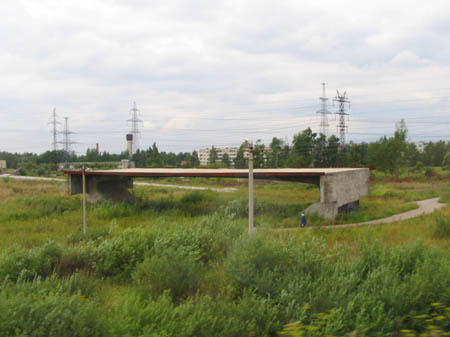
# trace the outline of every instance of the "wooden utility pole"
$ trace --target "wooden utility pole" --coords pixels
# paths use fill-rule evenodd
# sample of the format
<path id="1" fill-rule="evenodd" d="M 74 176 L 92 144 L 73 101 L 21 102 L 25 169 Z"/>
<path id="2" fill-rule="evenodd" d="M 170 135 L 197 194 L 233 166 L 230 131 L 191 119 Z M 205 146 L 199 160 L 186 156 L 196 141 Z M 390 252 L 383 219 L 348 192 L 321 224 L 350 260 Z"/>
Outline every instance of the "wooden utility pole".
<path id="1" fill-rule="evenodd" d="M 83 234 L 86 234 L 86 226 L 87 228 L 86 221 L 86 179 L 85 174 L 86 168 L 84 164 L 82 167 L 82 184 L 83 202 Z"/>
<path id="2" fill-rule="evenodd" d="M 248 180 L 249 188 L 249 233 L 252 233 L 254 230 L 254 206 L 253 175 L 253 145 L 252 143 L 248 143 L 249 161 L 249 175 Z"/>

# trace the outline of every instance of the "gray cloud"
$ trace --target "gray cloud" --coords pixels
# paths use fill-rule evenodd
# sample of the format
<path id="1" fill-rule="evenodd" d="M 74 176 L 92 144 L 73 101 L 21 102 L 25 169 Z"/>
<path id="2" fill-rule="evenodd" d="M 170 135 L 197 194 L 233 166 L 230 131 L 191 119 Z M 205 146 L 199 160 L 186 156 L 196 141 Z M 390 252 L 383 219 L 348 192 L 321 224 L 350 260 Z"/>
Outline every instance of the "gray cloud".
<path id="1" fill-rule="evenodd" d="M 141 145 L 147 146 L 156 141 L 162 149 L 173 151 L 188 151 L 205 146 L 238 144 L 244 135 L 267 141 L 273 136 L 288 137 L 309 126 L 317 130 L 319 122 L 315 112 L 319 108 L 320 82 L 327 81 L 330 99 L 337 89 L 347 91 L 352 102 L 349 140 L 372 140 L 392 131 L 396 120 L 406 118 L 414 139 L 437 135 L 450 136 L 441 128 L 442 120 L 449 122 L 448 101 L 450 86 L 448 5 L 446 1 L 380 1 L 376 3 L 344 1 L 301 2 L 297 1 L 177 1 L 163 2 L 104 0 L 85 2 L 70 0 L 5 0 L 0 3 L 0 77 L 0 116 L 3 121 L 0 134 L 0 150 L 42 152 L 50 148 L 51 138 L 48 120 L 55 105 L 60 116 L 68 116 L 78 144 L 73 146 L 79 153 L 99 142 L 103 149 L 116 152 L 123 149 L 129 109 L 135 99 L 146 123 L 142 131 Z M 419 124 L 425 111 L 430 123 Z"/>

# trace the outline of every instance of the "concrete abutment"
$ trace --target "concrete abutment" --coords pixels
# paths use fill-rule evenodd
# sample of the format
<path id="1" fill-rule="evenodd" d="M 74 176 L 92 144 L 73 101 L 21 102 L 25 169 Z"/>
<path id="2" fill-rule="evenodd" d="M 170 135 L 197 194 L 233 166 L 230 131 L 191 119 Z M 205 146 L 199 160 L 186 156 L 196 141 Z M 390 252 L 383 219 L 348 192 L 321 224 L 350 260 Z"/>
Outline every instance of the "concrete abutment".
<path id="1" fill-rule="evenodd" d="M 369 195 L 370 190 L 369 188 L 370 172 L 368 168 L 366 169 L 361 169 L 330 173 L 320 177 L 320 201 L 310 206 L 305 210 L 306 214 L 310 214 L 315 213 L 324 218 L 330 219 L 335 217 L 338 213 L 355 211 L 359 209 L 359 203 L 360 197 Z"/>
<path id="2" fill-rule="evenodd" d="M 86 194 L 87 192 L 89 202 L 96 202 L 100 200 L 123 201 L 127 201 L 132 200 L 132 196 L 128 189 L 133 188 L 133 178 L 126 176 L 110 176 L 90 175 L 86 175 Z M 82 194 L 82 174 L 77 175 L 71 174 L 68 181 L 68 194 Z"/>

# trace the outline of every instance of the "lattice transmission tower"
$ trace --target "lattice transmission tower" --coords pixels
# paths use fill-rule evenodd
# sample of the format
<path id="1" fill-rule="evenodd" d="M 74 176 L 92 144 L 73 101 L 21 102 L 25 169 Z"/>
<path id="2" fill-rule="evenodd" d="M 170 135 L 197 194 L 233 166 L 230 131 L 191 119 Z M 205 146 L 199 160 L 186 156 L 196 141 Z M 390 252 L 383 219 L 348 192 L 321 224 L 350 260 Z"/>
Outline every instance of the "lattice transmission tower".
<path id="1" fill-rule="evenodd" d="M 348 104 L 350 108 L 350 102 L 347 97 L 345 92 L 341 95 L 337 89 L 337 95 L 334 99 L 334 101 L 339 103 L 339 108 L 338 112 L 335 113 L 335 115 L 339 115 L 338 129 L 340 137 L 340 148 L 343 149 L 345 145 L 345 137 L 347 132 L 348 126 L 345 125 L 345 116 L 348 116 L 349 114 L 345 112 L 345 104 Z"/>
<path id="2" fill-rule="evenodd" d="M 55 170 L 57 170 L 57 146 L 58 142 L 57 140 L 58 130 L 57 125 L 60 124 L 62 124 L 58 121 L 58 117 L 56 113 L 56 108 L 53 109 L 52 117 L 52 121 L 47 123 L 52 125 L 53 142 L 52 142 L 54 162 L 55 166 Z"/>
<path id="3" fill-rule="evenodd" d="M 131 118 L 126 121 L 131 122 L 131 129 L 130 134 L 134 135 L 133 136 L 133 148 L 135 152 L 139 147 L 139 140 L 140 134 L 139 127 L 139 123 L 140 123 L 144 122 L 138 118 L 139 112 L 140 111 L 137 107 L 136 102 L 134 102 L 133 107 L 130 111 Z"/>
<path id="4" fill-rule="evenodd" d="M 321 109 L 316 112 L 321 115 L 321 121 L 320 123 L 321 133 L 327 136 L 328 132 L 329 122 L 328 124 L 328 119 L 327 115 L 330 115 L 331 113 L 327 108 L 327 102 L 328 98 L 326 96 L 326 83 L 322 83 L 322 97 L 320 97 L 321 103 Z"/>
<path id="5" fill-rule="evenodd" d="M 66 164 L 69 160 L 71 151 L 71 145 L 76 143 L 71 140 L 71 134 L 75 133 L 69 130 L 68 120 L 68 117 L 64 117 L 64 129 L 62 132 L 63 137 L 63 141 L 58 143 L 62 143 L 63 145 L 64 155 Z"/>
<path id="6" fill-rule="evenodd" d="M 58 117 L 56 113 L 56 108 L 53 109 L 52 117 L 52 121 L 47 124 L 52 124 L 53 143 L 52 142 L 53 150 L 56 154 L 57 148 L 57 143 L 58 145 L 57 138 L 58 133 L 57 126 L 58 124 L 62 124 L 58 121 Z"/>

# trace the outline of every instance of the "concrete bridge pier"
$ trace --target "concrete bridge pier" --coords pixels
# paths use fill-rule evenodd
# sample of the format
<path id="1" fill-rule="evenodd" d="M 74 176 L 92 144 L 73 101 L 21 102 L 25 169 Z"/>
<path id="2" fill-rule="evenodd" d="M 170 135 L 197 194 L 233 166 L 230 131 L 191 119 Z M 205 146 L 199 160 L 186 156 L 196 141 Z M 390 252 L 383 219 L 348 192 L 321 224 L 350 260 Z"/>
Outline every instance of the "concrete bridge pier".
<path id="1" fill-rule="evenodd" d="M 128 176 L 102 175 L 93 175 L 85 174 L 86 182 L 86 189 L 87 197 L 89 202 L 96 202 L 100 200 L 125 201 L 132 200 L 133 197 L 127 189 L 133 188 L 133 178 Z M 82 193 L 82 174 L 68 174 L 68 192 L 70 195 Z"/>
<path id="2" fill-rule="evenodd" d="M 305 211 L 306 214 L 311 214 L 315 213 L 324 218 L 328 219 L 333 218 L 339 213 L 355 211 L 359 209 L 359 204 L 360 196 L 365 196 L 369 195 L 369 186 L 370 172 L 368 168 L 364 169 L 352 170 L 329 173 L 320 177 L 320 201 L 308 207 Z"/>

